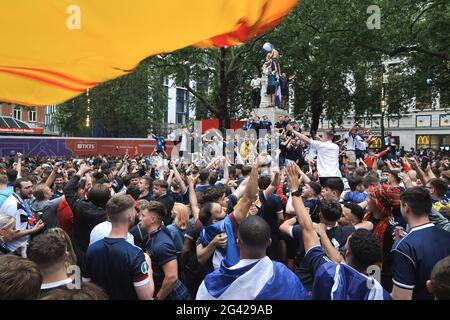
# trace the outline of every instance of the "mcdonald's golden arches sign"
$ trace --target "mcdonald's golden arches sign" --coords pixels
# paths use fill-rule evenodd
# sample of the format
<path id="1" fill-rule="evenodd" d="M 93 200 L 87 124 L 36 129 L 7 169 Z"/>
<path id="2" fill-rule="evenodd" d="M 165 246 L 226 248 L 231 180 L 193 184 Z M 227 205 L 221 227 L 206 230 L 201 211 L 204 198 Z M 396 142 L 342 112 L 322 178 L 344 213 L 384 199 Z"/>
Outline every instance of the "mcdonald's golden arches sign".
<path id="1" fill-rule="evenodd" d="M 421 135 L 417 136 L 417 142 L 416 140 L 417 145 L 429 145 L 429 140 L 430 142 L 429 136 L 424 135 Z"/>

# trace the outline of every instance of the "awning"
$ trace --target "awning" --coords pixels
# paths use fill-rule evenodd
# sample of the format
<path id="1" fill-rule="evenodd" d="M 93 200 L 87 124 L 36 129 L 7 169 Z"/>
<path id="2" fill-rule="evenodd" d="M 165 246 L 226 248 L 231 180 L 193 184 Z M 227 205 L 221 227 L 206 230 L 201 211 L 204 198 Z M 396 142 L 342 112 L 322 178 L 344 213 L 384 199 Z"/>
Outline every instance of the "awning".
<path id="1" fill-rule="evenodd" d="M 12 133 L 16 134 L 20 133 L 35 134 L 41 134 L 45 131 L 44 130 L 40 128 L 30 128 L 28 124 L 20 120 L 10 117 L 0 116 L 0 134 L 3 133 Z"/>

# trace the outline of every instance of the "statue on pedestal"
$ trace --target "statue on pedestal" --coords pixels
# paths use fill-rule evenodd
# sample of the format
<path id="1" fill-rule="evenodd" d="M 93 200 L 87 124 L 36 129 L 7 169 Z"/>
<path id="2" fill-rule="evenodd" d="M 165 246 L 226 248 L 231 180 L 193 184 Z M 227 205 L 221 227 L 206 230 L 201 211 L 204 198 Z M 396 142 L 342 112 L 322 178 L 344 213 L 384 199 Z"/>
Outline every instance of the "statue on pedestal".
<path id="1" fill-rule="evenodd" d="M 262 67 L 261 89 L 261 107 L 280 107 L 281 103 L 281 92 L 278 84 L 277 86 L 279 77 L 281 73 L 281 69 L 278 58 L 279 58 L 279 52 L 268 42 L 263 45 L 263 49 L 266 54 L 265 62 Z"/>

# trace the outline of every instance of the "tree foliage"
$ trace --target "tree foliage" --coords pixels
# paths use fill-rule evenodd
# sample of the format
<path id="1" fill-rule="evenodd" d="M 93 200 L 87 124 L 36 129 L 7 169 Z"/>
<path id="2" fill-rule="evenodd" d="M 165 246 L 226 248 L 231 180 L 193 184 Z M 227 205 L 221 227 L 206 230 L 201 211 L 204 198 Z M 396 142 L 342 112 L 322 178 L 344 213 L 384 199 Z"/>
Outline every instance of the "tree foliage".
<path id="1" fill-rule="evenodd" d="M 167 100 L 163 85 L 163 77 L 172 76 L 177 84 L 186 87 L 192 95 L 191 108 L 195 108 L 197 119 L 208 118 L 220 118 L 222 128 L 228 127 L 230 119 L 245 116 L 250 112 L 250 79 L 255 72 L 259 72 L 264 59 L 261 48 L 264 42 L 270 41 L 279 51 L 282 71 L 296 78 L 292 81 L 294 114 L 316 131 L 321 119 L 326 118 L 340 125 L 347 114 L 352 113 L 358 118 L 371 116 L 380 112 L 380 103 L 383 72 L 389 81 L 385 86 L 388 116 L 399 116 L 416 101 L 416 107 L 429 108 L 433 98 L 440 97 L 441 107 L 448 107 L 450 96 L 448 89 L 450 85 L 450 2 L 443 0 L 303 0 L 277 28 L 238 47 L 209 49 L 187 48 L 169 54 L 153 57 L 143 61 L 134 73 L 99 86 L 90 91 L 90 117 L 95 129 L 111 136 L 137 136 L 145 134 L 146 128 L 162 123 Z M 72 134 L 86 134 L 87 98 L 85 94 L 62 105 L 58 112 L 58 122 L 63 131 Z M 380 8 L 380 29 L 369 28 L 367 22 L 373 12 L 368 13 L 367 9 L 374 4 Z M 384 70 L 381 63 L 390 59 L 398 59 L 399 63 Z M 432 79 L 433 85 L 428 85 L 425 79 Z"/>

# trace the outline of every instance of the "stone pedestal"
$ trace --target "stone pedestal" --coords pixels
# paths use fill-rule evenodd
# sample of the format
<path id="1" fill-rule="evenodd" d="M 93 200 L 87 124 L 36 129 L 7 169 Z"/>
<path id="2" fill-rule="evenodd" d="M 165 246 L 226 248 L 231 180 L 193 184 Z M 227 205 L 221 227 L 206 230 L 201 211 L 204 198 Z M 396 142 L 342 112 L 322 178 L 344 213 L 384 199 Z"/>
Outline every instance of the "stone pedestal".
<path id="1" fill-rule="evenodd" d="M 267 108 L 263 108 L 253 109 L 253 113 L 262 118 L 263 115 L 267 115 L 268 119 L 272 122 L 272 127 L 278 120 L 279 116 L 284 115 L 282 116 L 288 115 L 287 111 L 282 109 L 271 107 L 265 107 Z"/>
<path id="2" fill-rule="evenodd" d="M 269 98 L 267 94 L 266 95 L 267 89 L 267 84 L 268 80 L 267 75 L 266 75 L 263 74 L 262 78 L 261 76 L 261 97 L 260 108 L 266 108 L 269 104 Z"/>

